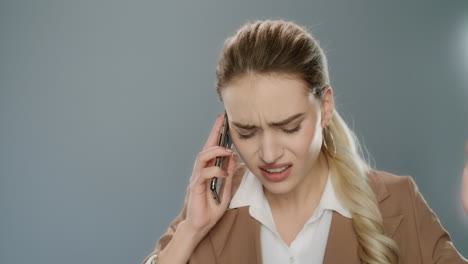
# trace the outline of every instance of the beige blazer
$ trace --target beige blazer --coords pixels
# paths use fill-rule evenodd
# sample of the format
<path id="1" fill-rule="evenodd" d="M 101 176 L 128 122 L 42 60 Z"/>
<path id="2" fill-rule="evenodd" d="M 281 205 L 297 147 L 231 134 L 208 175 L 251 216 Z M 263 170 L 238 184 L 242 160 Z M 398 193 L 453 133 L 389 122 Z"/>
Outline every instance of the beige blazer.
<path id="1" fill-rule="evenodd" d="M 391 237 L 399 246 L 401 257 L 401 263 L 417 264 L 422 263 L 446 263 L 455 264 L 468 262 L 465 258 L 459 254 L 451 241 L 449 234 L 444 229 L 435 213 L 430 209 L 410 176 L 398 176 L 381 171 L 371 170 L 369 177 L 369 182 L 376 195 L 383 218 L 385 234 Z M 233 263 L 252 264 L 262 264 L 260 233 L 260 223 L 249 215 L 248 206 L 232 209 L 228 209 L 216 224 L 194 250 L 188 263 L 193 264 L 228 264 Z M 333 212 L 331 224 L 323 263 L 327 264 L 348 263 L 361 263 L 358 254 L 358 241 L 350 219 Z M 179 222 L 185 219 L 186 214 L 187 196 L 186 196 L 183 210 L 173 221 L 167 230 L 159 239 L 153 252 L 143 260 L 142 264 L 152 255 L 164 249 L 171 239 Z M 243 162 L 237 167 L 233 177 L 232 197 L 234 195 L 247 168 Z"/>

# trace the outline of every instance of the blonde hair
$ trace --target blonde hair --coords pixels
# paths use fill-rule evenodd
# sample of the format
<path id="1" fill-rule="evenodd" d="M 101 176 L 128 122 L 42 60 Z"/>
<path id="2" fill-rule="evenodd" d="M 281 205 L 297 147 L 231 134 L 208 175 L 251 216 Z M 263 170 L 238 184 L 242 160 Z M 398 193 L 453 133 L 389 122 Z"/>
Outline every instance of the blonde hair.
<path id="1" fill-rule="evenodd" d="M 313 94 L 317 99 L 321 100 L 325 89 L 329 84 L 328 67 L 325 55 L 318 43 L 306 29 L 292 22 L 280 20 L 264 20 L 246 24 L 238 30 L 236 34 L 226 39 L 216 70 L 216 90 L 221 101 L 223 101 L 221 91 L 228 83 L 249 73 L 267 74 L 274 73 L 284 73 L 296 76 L 306 82 L 309 88 L 308 92 Z M 399 249 L 395 242 L 384 234 L 382 215 L 379 210 L 376 197 L 368 182 L 368 174 L 370 167 L 361 156 L 362 151 L 356 136 L 349 128 L 335 108 L 329 126 L 323 131 L 324 139 L 321 150 L 325 154 L 333 176 L 331 179 L 340 202 L 351 212 L 353 224 L 359 244 L 358 253 L 362 263 L 399 263 Z"/>

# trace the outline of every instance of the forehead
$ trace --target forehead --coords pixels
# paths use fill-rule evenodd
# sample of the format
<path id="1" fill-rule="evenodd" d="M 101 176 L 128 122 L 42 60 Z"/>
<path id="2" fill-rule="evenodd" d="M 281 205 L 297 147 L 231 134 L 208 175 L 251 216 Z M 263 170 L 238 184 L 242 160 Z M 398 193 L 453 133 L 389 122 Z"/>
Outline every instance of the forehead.
<path id="1" fill-rule="evenodd" d="M 312 104 L 316 104 L 315 98 L 308 93 L 307 84 L 297 77 L 292 75 L 276 74 L 270 74 L 266 75 L 260 74 L 249 74 L 229 83 L 222 91 L 223 102 L 230 119 L 237 122 L 255 124 L 262 121 L 269 122 L 274 122 L 279 121 L 298 113 L 307 111 Z"/>

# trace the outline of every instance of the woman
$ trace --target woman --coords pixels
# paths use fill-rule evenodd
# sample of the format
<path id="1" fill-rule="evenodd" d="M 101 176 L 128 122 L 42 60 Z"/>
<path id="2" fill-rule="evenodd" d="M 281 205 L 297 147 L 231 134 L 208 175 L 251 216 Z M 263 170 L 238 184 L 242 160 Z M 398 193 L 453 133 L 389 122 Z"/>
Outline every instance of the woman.
<path id="1" fill-rule="evenodd" d="M 410 177 L 401 177 L 371 169 L 361 157 L 358 142 L 335 108 L 332 89 L 329 80 L 326 57 L 316 41 L 305 29 L 291 22 L 267 20 L 246 24 L 233 36 L 226 40 L 217 68 L 217 92 L 226 109 L 234 145 L 245 163 L 239 164 L 237 155 L 222 147 L 216 146 L 223 119 L 219 115 L 202 152 L 198 154 L 188 188 L 184 208 L 156 244 L 156 249 L 142 262 L 147 263 L 341 263 L 468 263 L 457 251 L 436 216 L 427 205 Z M 220 205 L 213 199 L 209 190 L 209 182 L 213 177 L 224 178 L 224 185 Z M 226 171 L 213 165 L 217 156 L 231 156 Z"/>

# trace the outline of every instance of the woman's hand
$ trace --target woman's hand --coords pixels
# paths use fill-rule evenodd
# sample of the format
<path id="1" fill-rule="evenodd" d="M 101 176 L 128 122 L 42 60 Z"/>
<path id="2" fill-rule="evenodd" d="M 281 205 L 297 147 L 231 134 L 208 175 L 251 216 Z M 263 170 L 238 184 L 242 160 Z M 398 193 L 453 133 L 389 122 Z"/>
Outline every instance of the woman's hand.
<path id="1" fill-rule="evenodd" d="M 463 172 L 462 180 L 462 184 L 461 195 L 462 203 L 466 213 L 468 214 L 468 143 L 467 141 L 465 148 L 466 155 L 467 157 L 465 165 Z"/>
<path id="2" fill-rule="evenodd" d="M 193 171 L 190 179 L 188 200 L 187 205 L 187 215 L 184 223 L 193 231 L 196 232 L 200 239 L 205 236 L 221 217 L 225 213 L 231 198 L 232 177 L 237 164 L 238 156 L 231 150 L 223 147 L 217 146 L 220 131 L 222 128 L 224 115 L 218 115 L 217 119 L 202 151 L 198 155 L 195 162 Z M 214 199 L 209 188 L 212 177 L 222 178 L 223 182 L 222 186 L 223 190 L 220 195 L 220 204 Z M 230 156 L 226 172 L 221 168 L 214 165 L 217 156 Z"/>

